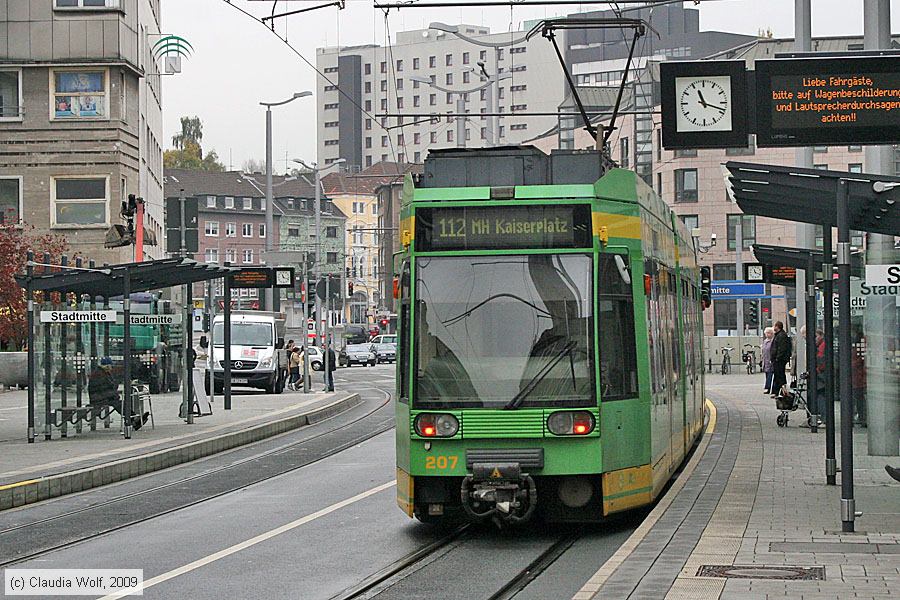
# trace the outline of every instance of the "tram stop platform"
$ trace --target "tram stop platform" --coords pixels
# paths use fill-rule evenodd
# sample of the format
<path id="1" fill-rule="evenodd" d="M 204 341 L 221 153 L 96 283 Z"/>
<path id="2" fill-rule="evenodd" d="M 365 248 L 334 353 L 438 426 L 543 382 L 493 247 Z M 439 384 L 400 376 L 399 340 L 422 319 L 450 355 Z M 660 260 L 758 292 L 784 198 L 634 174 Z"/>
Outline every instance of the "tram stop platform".
<path id="1" fill-rule="evenodd" d="M 51 441 L 39 435 L 34 443 L 28 443 L 25 428 L 27 408 L 27 390 L 0 392 L 0 510 L 6 509 L 92 488 L 152 472 L 224 451 L 320 421 L 361 403 L 359 394 L 345 392 L 285 392 L 277 396 L 234 390 L 231 410 L 225 411 L 221 394 L 214 398 L 211 415 L 197 417 L 189 426 L 179 415 L 182 397 L 180 392 L 154 395 L 152 399 L 154 425 L 149 421 L 129 439 L 124 439 L 120 429 L 121 418 L 114 412 L 108 429 L 99 421 L 95 431 L 89 431 L 89 424 L 83 424 L 81 434 L 71 424 L 66 438 L 61 438 L 59 429 L 54 428 Z"/>
<path id="2" fill-rule="evenodd" d="M 884 465 L 900 466 L 900 458 L 868 456 L 865 428 L 854 429 L 854 472 L 856 507 L 865 514 L 855 520 L 856 533 L 841 533 L 840 500 L 840 472 L 837 486 L 826 486 L 824 426 L 815 433 L 798 425 L 805 420 L 792 413 L 788 428 L 777 427 L 774 400 L 763 394 L 763 375 L 706 376 L 707 396 L 715 406 L 713 430 L 704 437 L 684 471 L 636 531 L 576 594 L 572 600 L 607 599 L 699 600 L 883 598 L 896 595 L 900 585 L 900 485 L 885 472 Z"/>

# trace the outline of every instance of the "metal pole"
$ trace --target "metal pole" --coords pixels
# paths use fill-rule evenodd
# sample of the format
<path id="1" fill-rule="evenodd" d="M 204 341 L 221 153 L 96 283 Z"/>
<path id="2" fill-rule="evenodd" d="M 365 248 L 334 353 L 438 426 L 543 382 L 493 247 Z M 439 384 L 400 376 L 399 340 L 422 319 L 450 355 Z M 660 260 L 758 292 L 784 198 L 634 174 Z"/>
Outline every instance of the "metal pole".
<path id="1" fill-rule="evenodd" d="M 849 376 L 852 366 L 850 324 L 851 320 L 850 299 L 850 247 L 849 214 L 850 186 L 848 182 L 841 180 L 837 201 L 837 216 L 838 234 L 837 255 L 839 307 L 840 337 L 839 343 L 841 420 L 841 516 L 843 532 L 853 532 L 856 517 L 853 476 L 853 401 L 851 393 L 851 380 Z"/>
<path id="2" fill-rule="evenodd" d="M 131 420 L 132 408 L 131 371 L 131 344 L 130 321 L 130 271 L 127 265 L 124 269 L 123 286 L 123 352 L 124 374 L 124 390 L 122 410 L 124 437 L 130 440 L 132 428 Z"/>
<path id="3" fill-rule="evenodd" d="M 466 147 L 466 138 L 465 140 L 466 128 L 465 105 L 465 98 L 463 93 L 457 92 L 457 99 L 456 106 L 457 114 L 462 116 L 456 116 L 456 125 L 457 147 L 462 148 Z"/>
<path id="4" fill-rule="evenodd" d="M 800 52 L 808 52 L 812 50 L 811 31 L 811 0 L 794 0 L 795 18 L 794 50 Z M 797 246 L 801 248 L 815 249 L 815 225 L 802 223 L 796 225 Z M 813 150 L 810 146 L 796 149 L 795 156 L 795 162 L 797 166 L 811 168 L 813 164 Z M 807 290 L 806 272 L 798 269 L 796 289 L 798 296 Z M 797 318 L 796 323 L 802 323 L 806 322 L 805 303 L 798 297 L 796 301 Z M 805 349 L 804 345 L 798 344 L 798 364 L 803 364 Z M 790 323 L 789 315 L 785 322 Z M 788 311 L 791 306 L 787 306 Z"/>
<path id="5" fill-rule="evenodd" d="M 308 260 L 306 254 L 304 254 L 303 265 L 303 288 L 304 292 L 301 294 L 302 316 L 302 335 L 303 367 L 303 393 L 309 393 L 310 389 L 310 383 L 309 379 L 310 375 L 309 369 L 308 344 L 308 296 L 309 292 L 308 285 L 308 268 L 307 270 Z"/>
<path id="6" fill-rule="evenodd" d="M 814 414 L 810 425 L 810 431 L 816 433 L 818 429 L 819 406 L 821 399 L 817 398 L 816 349 L 815 338 L 816 321 L 815 292 L 815 261 L 810 253 L 806 270 L 807 277 L 806 304 L 806 320 L 805 324 L 806 330 L 806 367 L 808 375 L 807 383 L 808 387 L 807 394 L 810 412 Z M 798 349 L 802 345 L 798 343 Z"/>
<path id="7" fill-rule="evenodd" d="M 28 402 L 27 429 L 28 443 L 35 443 L 35 385 L 36 375 L 35 362 L 34 308 L 32 284 L 34 255 L 33 251 L 29 250 L 26 255 L 27 261 L 26 273 L 27 317 L 27 344 Z"/>
<path id="8" fill-rule="evenodd" d="M 897 375 L 892 356 L 898 346 L 898 325 L 895 298 L 891 296 L 871 296 L 867 298 L 864 320 L 866 384 L 865 394 L 868 450 L 869 455 L 888 456 L 897 456 L 900 451 L 900 403 L 896 401 L 900 394 L 900 379 Z M 864 40 L 866 49 L 890 48 L 891 43 L 891 0 L 864 0 Z M 893 236 L 874 234 L 869 234 L 867 243 L 866 264 L 894 264 L 900 262 L 900 253 L 894 248 Z M 865 150 L 866 173 L 893 174 L 893 149 L 889 146 L 867 146 Z"/>
<path id="9" fill-rule="evenodd" d="M 98 359 L 98 351 L 97 328 L 95 322 L 90 322 L 90 346 L 91 350 L 90 361 L 85 366 L 89 365 L 89 370 L 92 374 L 97 365 Z M 96 414 L 92 409 L 92 415 L 90 428 L 91 432 L 96 430 Z M 91 294 L 90 301 L 90 311 L 96 310 L 96 297 Z M 95 260 L 89 260 L 89 268 L 95 269 Z"/>
<path id="10" fill-rule="evenodd" d="M 80 323 L 75 323 L 75 355 L 74 370 L 76 378 L 76 407 L 81 409 L 82 405 L 84 367 L 86 364 L 84 360 L 83 327 Z M 82 421 L 79 417 L 76 422 L 76 433 L 81 433 L 82 429 Z M 76 267 L 81 269 L 83 262 L 81 256 L 76 257 Z M 83 296 L 77 295 L 76 309 L 80 309 Z"/>
<path id="11" fill-rule="evenodd" d="M 182 289 L 183 299 L 182 314 L 183 312 L 183 338 L 182 343 L 183 359 L 182 363 L 184 376 L 182 390 L 182 404 L 185 417 L 188 424 L 193 424 L 193 418 L 191 384 L 193 365 L 193 361 L 191 360 L 192 324 L 193 323 L 191 305 L 191 285 L 185 284 Z"/>
<path id="12" fill-rule="evenodd" d="M 826 431 L 826 476 L 828 484 L 835 484 L 837 468 L 835 444 L 834 378 L 833 296 L 832 231 L 831 227 L 823 227 L 823 292 L 824 320 L 823 327 L 825 346 L 824 368 L 825 386 L 824 400 Z"/>
<path id="13" fill-rule="evenodd" d="M 329 381 L 334 382 L 331 380 L 330 361 L 330 355 L 332 348 L 332 344 L 329 336 L 330 310 L 329 312 L 330 300 L 330 283 L 331 279 L 330 274 L 325 277 L 325 288 L 326 292 L 324 301 L 325 307 L 324 341 L 323 347 L 325 350 L 323 360 L 325 367 L 324 371 L 325 391 L 330 391 Z"/>
<path id="14" fill-rule="evenodd" d="M 273 224 L 273 191 L 272 138 L 272 114 L 271 107 L 267 105 L 266 116 L 266 187 L 265 226 L 266 230 L 265 245 L 265 249 L 267 253 L 272 252 L 273 248 L 274 225 Z M 265 303 L 264 310 L 270 311 L 274 311 L 274 293 L 271 287 L 265 288 Z"/>
<path id="15" fill-rule="evenodd" d="M 223 384 L 224 406 L 224 410 L 231 410 L 232 391 L 231 388 L 231 292 L 230 277 L 226 274 L 224 278 L 223 324 Z M 230 266 L 230 262 L 225 262 L 224 266 Z M 213 379 L 213 388 L 214 386 L 214 377 Z"/>
<path id="16" fill-rule="evenodd" d="M 320 275 L 321 226 L 322 199 L 321 188 L 321 171 L 318 164 L 313 165 L 315 177 L 315 237 L 314 252 L 313 273 L 317 288 Z M 316 336 L 316 342 L 319 343 L 321 332 L 321 303 L 317 293 L 314 293 L 315 301 L 315 325 L 314 329 Z M 305 363 L 306 357 L 303 358 Z"/>
<path id="17" fill-rule="evenodd" d="M 735 257 L 736 279 L 743 279 L 742 270 L 743 234 L 742 225 L 743 217 L 743 213 L 737 213 L 737 222 L 735 228 Z M 739 351 L 741 351 L 740 344 L 740 337 L 744 335 L 744 308 L 743 299 L 739 298 L 736 301 L 736 313 L 737 321 L 736 321 Z"/>
<path id="18" fill-rule="evenodd" d="M 214 337 L 213 333 L 214 329 L 213 325 L 214 321 L 215 307 L 214 303 L 215 299 L 214 286 L 213 280 L 207 280 L 207 308 L 209 327 L 207 338 L 207 352 L 208 358 L 207 363 L 211 369 L 214 363 Z M 210 368 L 210 374 L 209 399 L 210 403 L 214 403 L 215 394 L 214 377 Z"/>
<path id="19" fill-rule="evenodd" d="M 52 421 L 51 393 L 52 379 L 51 333 L 51 323 L 45 323 L 43 334 L 44 334 L 43 347 L 44 345 L 44 371 L 45 413 L 44 432 L 45 440 L 51 440 L 52 436 L 52 431 L 51 427 Z M 44 300 L 48 307 L 52 309 L 51 294 L 44 292 Z M 43 264 L 50 264 L 50 253 L 43 253 Z M 49 267 L 43 267 L 43 273 L 49 273 Z"/>
<path id="20" fill-rule="evenodd" d="M 67 390 L 68 369 L 67 344 L 68 327 L 66 323 L 61 323 L 60 328 L 59 353 L 61 362 L 59 371 L 60 391 L 60 406 L 65 409 L 68 405 Z M 61 437 L 67 438 L 68 420 L 64 419 L 60 425 Z M 68 294 L 64 290 L 60 295 L 64 309 L 68 309 Z M 64 268 L 68 265 L 68 256 L 62 255 L 60 265 Z"/>

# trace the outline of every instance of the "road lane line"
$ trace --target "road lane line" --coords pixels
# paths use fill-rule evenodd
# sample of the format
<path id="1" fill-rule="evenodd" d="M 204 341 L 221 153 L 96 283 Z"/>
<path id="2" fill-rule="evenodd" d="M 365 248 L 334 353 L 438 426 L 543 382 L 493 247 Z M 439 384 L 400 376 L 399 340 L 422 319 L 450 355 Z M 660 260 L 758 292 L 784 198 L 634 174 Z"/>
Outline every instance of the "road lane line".
<path id="1" fill-rule="evenodd" d="M 281 526 L 182 566 L 145 581 L 143 585 L 144 590 L 229 556 L 320 518 L 394 486 L 396 482 L 390 481 L 375 487 L 349 498 Z M 103 597 L 99 600 L 115 600 L 129 595 L 129 591 L 121 591 Z"/>

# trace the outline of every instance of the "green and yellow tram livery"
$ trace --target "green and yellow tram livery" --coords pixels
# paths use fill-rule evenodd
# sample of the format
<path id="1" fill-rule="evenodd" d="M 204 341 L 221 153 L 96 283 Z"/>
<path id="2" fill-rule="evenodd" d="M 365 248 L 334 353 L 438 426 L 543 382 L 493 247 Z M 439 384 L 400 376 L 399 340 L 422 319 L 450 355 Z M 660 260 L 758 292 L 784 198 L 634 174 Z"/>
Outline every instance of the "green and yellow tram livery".
<path id="1" fill-rule="evenodd" d="M 396 260 L 399 322 L 396 422 L 397 488 L 399 506 L 409 515 L 430 523 L 448 519 L 524 521 L 538 514 L 550 521 L 598 521 L 611 514 L 652 502 L 700 434 L 703 417 L 700 276 L 690 232 L 640 178 L 628 170 L 602 168 L 598 154 L 579 152 L 544 153 L 524 147 L 487 150 L 432 151 L 421 177 L 407 179 L 403 195 L 401 231 L 403 250 Z"/>

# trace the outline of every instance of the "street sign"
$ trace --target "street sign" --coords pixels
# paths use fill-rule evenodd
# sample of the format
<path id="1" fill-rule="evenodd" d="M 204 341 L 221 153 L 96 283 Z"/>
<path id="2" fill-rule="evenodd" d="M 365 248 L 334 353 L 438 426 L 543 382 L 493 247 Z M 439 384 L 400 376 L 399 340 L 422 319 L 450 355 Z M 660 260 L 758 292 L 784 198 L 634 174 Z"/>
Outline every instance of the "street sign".
<path id="1" fill-rule="evenodd" d="M 115 323 L 117 312 L 113 310 L 75 311 L 62 311 L 50 310 L 40 312 L 40 322 L 45 323 L 68 323 L 72 322 L 83 323 Z"/>
<path id="2" fill-rule="evenodd" d="M 900 87 L 900 56 L 853 56 L 851 52 L 847 57 L 756 60 L 755 65 L 757 143 L 758 147 L 893 143 L 900 139 L 900 121 L 896 117 L 900 102 L 897 92 Z"/>
<path id="3" fill-rule="evenodd" d="M 182 313 L 164 314 L 140 314 L 130 313 L 130 321 L 131 325 L 148 325 L 152 326 L 171 325 L 180 325 L 182 322 Z M 124 324 L 124 313 L 118 313 L 116 317 L 116 324 Z"/>
<path id="4" fill-rule="evenodd" d="M 196 308 L 201 309 L 205 308 L 205 300 L 203 299 L 194 299 L 193 302 L 193 307 Z"/>
<path id="5" fill-rule="evenodd" d="M 900 286 L 900 264 L 887 264 L 883 265 L 866 265 L 866 285 L 870 287 L 879 286 Z"/>
<path id="6" fill-rule="evenodd" d="M 230 275 L 230 284 L 233 289 L 244 288 L 265 288 L 272 287 L 274 281 L 273 270 L 267 267 L 247 267 L 239 270 Z"/>
<path id="7" fill-rule="evenodd" d="M 761 283 L 725 282 L 717 282 L 713 281 L 711 287 L 712 300 L 718 300 L 744 298 L 760 298 L 766 296 L 765 288 L 765 284 Z"/>
<path id="8" fill-rule="evenodd" d="M 328 289 L 330 299 L 334 302 L 340 302 L 342 298 L 342 292 L 339 278 L 332 280 Z M 325 301 L 326 297 L 326 281 L 324 277 L 318 281 L 315 288 L 316 294 L 320 301 Z"/>

